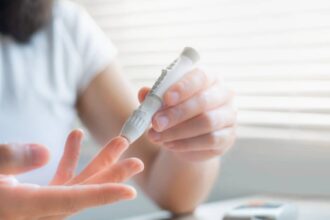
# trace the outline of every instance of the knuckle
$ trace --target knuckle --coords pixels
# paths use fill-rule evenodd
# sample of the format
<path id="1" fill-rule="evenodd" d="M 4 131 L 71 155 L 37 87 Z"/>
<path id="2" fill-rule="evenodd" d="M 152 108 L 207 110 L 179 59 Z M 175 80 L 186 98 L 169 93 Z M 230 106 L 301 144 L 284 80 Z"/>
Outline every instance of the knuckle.
<path id="1" fill-rule="evenodd" d="M 198 95 L 197 100 L 202 110 L 206 110 L 208 105 L 208 94 L 206 92 L 202 92 Z"/>
<path id="2" fill-rule="evenodd" d="M 230 129 L 227 136 L 223 138 L 220 144 L 220 147 L 222 147 L 226 149 L 230 148 L 234 143 L 236 138 L 235 133 L 235 129 Z"/>
<path id="3" fill-rule="evenodd" d="M 208 136 L 208 140 L 207 141 L 209 145 L 213 146 L 217 145 L 219 141 L 218 139 L 219 139 L 217 135 L 213 132 L 214 133 L 210 133 Z"/>
<path id="4" fill-rule="evenodd" d="M 220 148 L 213 148 L 215 149 L 210 149 L 209 152 L 211 155 L 212 156 L 220 156 L 224 155 L 224 150 Z"/>
<path id="5" fill-rule="evenodd" d="M 217 116 L 217 128 L 220 129 L 224 127 L 225 127 L 226 123 L 226 120 L 229 120 L 225 118 L 226 116 L 226 112 L 220 110 Z"/>
<path id="6" fill-rule="evenodd" d="M 214 120 L 214 119 L 210 113 L 203 113 L 201 116 L 201 118 L 206 129 L 210 130 L 214 128 L 215 121 Z"/>
<path id="7" fill-rule="evenodd" d="M 109 199 L 108 195 L 109 196 L 108 194 L 103 192 L 101 189 L 101 187 L 99 187 L 98 190 L 98 196 L 100 204 L 100 205 L 104 205 L 108 204 Z"/>
<path id="8" fill-rule="evenodd" d="M 202 70 L 197 68 L 198 69 L 194 69 L 191 73 L 188 78 L 191 85 L 192 84 L 196 86 L 201 86 L 205 83 L 207 78 L 206 77 L 206 76 Z"/>
<path id="9" fill-rule="evenodd" d="M 205 81 L 209 80 L 210 77 L 209 76 L 203 69 L 199 68 L 196 69 L 196 70 L 198 74 L 199 78 L 198 76 L 198 80 L 200 80 L 202 82 L 207 82 Z"/>
<path id="10" fill-rule="evenodd" d="M 122 146 L 121 145 L 117 145 L 111 146 L 113 145 L 110 145 L 106 146 L 106 149 L 104 149 L 103 154 L 99 159 L 99 164 L 103 167 L 107 167 L 111 166 L 116 159 L 118 155 L 122 150 Z"/>
<path id="11" fill-rule="evenodd" d="M 119 170 L 116 172 L 114 172 L 112 182 L 118 183 L 124 181 L 126 174 L 125 176 L 126 172 L 122 169 L 120 170 Z"/>
<path id="12" fill-rule="evenodd" d="M 183 81 L 186 83 L 186 89 L 194 88 L 194 90 L 188 91 L 187 92 L 191 93 L 195 91 L 196 93 L 197 89 L 198 89 L 203 87 L 211 81 L 211 77 L 206 72 L 199 68 L 195 68 L 195 69 L 191 71 Z"/>
<path id="13" fill-rule="evenodd" d="M 179 152 L 183 152 L 186 151 L 187 147 L 187 144 L 185 140 L 179 140 L 181 141 L 176 141 L 170 142 L 170 149 L 173 151 Z"/>
<path id="14" fill-rule="evenodd" d="M 57 178 L 60 180 L 65 180 L 69 178 L 70 176 L 70 171 L 67 169 L 63 170 L 61 170 L 56 173 Z"/>
<path id="15" fill-rule="evenodd" d="M 178 89 L 179 93 L 183 93 L 187 91 L 186 90 L 189 88 L 190 82 L 190 80 L 186 78 L 182 79 L 178 84 Z"/>
<path id="16" fill-rule="evenodd" d="M 114 160 L 113 155 L 107 155 L 109 156 L 105 157 L 100 158 L 100 159 L 98 163 L 99 163 L 101 167 L 107 167 L 111 166 Z"/>
<path id="17" fill-rule="evenodd" d="M 174 120 L 174 121 L 183 117 L 184 115 L 185 109 L 183 105 L 181 104 L 168 110 L 167 114 L 164 115 L 168 115 L 168 116 L 170 120 Z"/>
<path id="18" fill-rule="evenodd" d="M 162 132 L 162 133 L 161 137 L 160 142 L 169 142 L 174 140 L 178 137 L 176 136 L 180 136 L 181 132 L 181 131 L 175 128 L 171 128 L 166 131 Z"/>

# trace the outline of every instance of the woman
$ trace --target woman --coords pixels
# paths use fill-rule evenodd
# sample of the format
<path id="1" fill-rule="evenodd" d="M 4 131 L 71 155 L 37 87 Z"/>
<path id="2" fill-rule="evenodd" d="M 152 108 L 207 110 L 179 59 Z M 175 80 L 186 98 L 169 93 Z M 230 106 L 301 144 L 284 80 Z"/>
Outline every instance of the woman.
<path id="1" fill-rule="evenodd" d="M 134 198 L 135 189 L 120 183 L 132 177 L 145 192 L 149 196 L 161 207 L 177 214 L 191 212 L 208 194 L 218 173 L 219 157 L 233 144 L 235 129 L 235 113 L 232 107 L 232 93 L 217 79 L 199 69 L 194 69 L 168 90 L 164 96 L 164 107 L 153 117 L 152 126 L 148 132 L 129 148 L 126 139 L 117 137 L 108 142 L 109 138 L 118 135 L 121 127 L 129 115 L 138 105 L 130 85 L 121 72 L 115 60 L 116 49 L 85 11 L 72 3 L 64 1 L 42 0 L 3 0 L 0 4 L 0 140 L 0 170 L 2 174 L 0 184 L 0 219 L 63 219 L 86 208 Z M 83 134 L 81 130 L 75 130 L 70 133 L 66 141 L 65 148 L 61 147 L 77 113 L 90 132 L 103 147 L 101 150 L 80 174 L 74 176 Z M 142 88 L 137 97 L 142 101 L 150 88 Z M 11 176 L 25 172 L 17 177 L 21 183 Z M 40 186 L 50 182 L 49 186 Z M 123 160 L 117 161 L 122 156 Z"/>

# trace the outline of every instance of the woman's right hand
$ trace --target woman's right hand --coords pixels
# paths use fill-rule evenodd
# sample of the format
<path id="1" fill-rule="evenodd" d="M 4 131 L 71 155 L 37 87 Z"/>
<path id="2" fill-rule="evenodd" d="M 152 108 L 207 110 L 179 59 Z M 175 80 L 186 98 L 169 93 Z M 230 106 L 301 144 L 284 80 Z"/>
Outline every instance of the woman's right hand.
<path id="1" fill-rule="evenodd" d="M 131 187 L 120 183 L 125 181 L 143 170 L 143 164 L 139 159 L 131 158 L 119 161 L 118 160 L 123 153 L 129 146 L 128 142 L 123 137 L 117 137 L 110 141 L 96 156 L 79 175 L 74 176 L 74 171 L 78 162 L 79 154 L 83 133 L 79 130 L 75 130 L 68 136 L 64 152 L 56 173 L 49 186 L 41 186 L 30 184 L 21 184 L 12 176 L 7 174 L 15 174 L 32 169 L 30 165 L 24 167 L 17 165 L 22 163 L 10 162 L 12 165 L 4 165 L 4 163 L 0 163 L 0 172 L 7 175 L 0 175 L 0 219 L 13 220 L 55 220 L 64 219 L 69 216 L 87 208 L 114 203 L 123 200 L 133 199 L 136 194 L 135 190 Z M 44 158 L 32 166 L 37 167 L 44 164 L 48 157 L 41 145 L 30 145 L 41 149 Z"/>

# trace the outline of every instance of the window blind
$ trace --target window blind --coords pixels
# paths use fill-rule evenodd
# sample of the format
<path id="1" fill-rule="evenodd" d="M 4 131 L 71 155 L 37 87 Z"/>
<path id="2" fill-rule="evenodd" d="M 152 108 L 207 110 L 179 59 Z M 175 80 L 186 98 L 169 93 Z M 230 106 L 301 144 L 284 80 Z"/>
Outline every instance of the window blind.
<path id="1" fill-rule="evenodd" d="M 330 141 L 329 131 L 330 125 L 330 1 L 326 0 L 165 0 L 79 0 L 87 9 L 119 49 L 119 55 L 124 71 L 136 86 L 149 85 L 158 77 L 161 68 L 173 59 L 185 45 L 196 47 L 202 54 L 203 64 L 209 71 L 222 76 L 237 93 L 236 104 L 239 110 L 238 121 L 238 137 L 243 138 L 274 138 L 296 140 Z"/>

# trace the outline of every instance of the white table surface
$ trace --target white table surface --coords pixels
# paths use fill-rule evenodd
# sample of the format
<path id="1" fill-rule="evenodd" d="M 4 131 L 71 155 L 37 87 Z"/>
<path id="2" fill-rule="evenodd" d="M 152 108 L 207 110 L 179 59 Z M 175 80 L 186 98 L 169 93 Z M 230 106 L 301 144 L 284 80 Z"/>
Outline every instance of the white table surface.
<path id="1" fill-rule="evenodd" d="M 251 201 L 258 200 L 280 202 L 287 202 L 295 204 L 299 210 L 299 220 L 330 220 L 330 198 L 325 198 L 321 199 L 317 198 L 305 198 L 281 197 L 259 196 L 251 197 L 230 200 L 212 203 L 203 205 L 197 209 L 193 216 L 189 216 L 177 218 L 171 218 L 167 212 L 161 212 L 143 216 L 127 219 L 128 220 L 220 220 L 224 217 L 225 212 L 245 203 Z"/>

